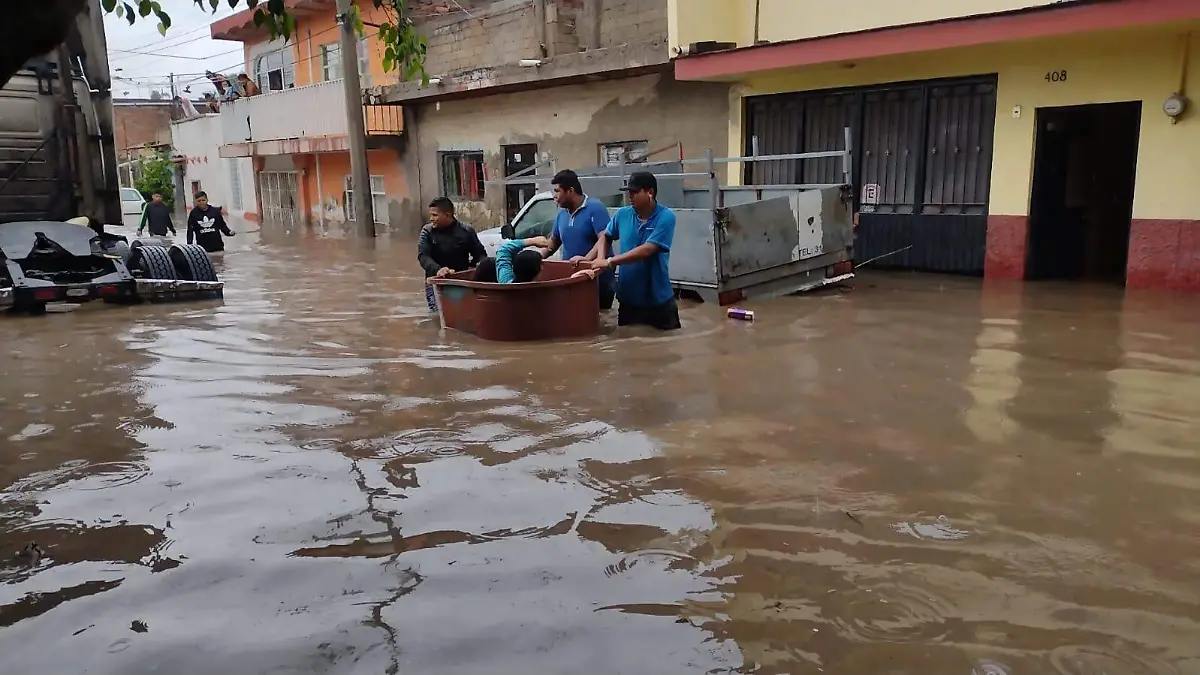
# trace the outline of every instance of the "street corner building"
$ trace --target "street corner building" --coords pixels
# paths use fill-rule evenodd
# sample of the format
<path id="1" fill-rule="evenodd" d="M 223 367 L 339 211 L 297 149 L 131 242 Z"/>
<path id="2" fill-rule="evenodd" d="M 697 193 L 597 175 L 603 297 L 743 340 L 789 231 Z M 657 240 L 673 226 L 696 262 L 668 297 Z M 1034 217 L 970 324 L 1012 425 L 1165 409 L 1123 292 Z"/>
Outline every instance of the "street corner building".
<path id="1" fill-rule="evenodd" d="M 670 39 L 677 80 L 722 82 L 730 84 L 729 154 L 782 154 L 839 149 L 846 128 L 852 137 L 854 198 L 859 221 L 854 258 L 861 261 L 888 254 L 876 264 L 896 268 L 981 275 L 988 279 L 1096 279 L 1122 281 L 1128 289 L 1200 290 L 1200 116 L 1188 95 L 1200 86 L 1200 0 L 977 0 L 973 2 L 846 0 L 835 5 L 819 0 L 669 0 Z M 831 183 L 838 168 L 826 159 L 732 167 L 728 180 L 761 183 Z"/>
<path id="2" fill-rule="evenodd" d="M 668 0 L 410 0 L 411 18 L 428 45 L 424 66 L 428 80 L 383 71 L 383 46 L 370 26 L 388 19 L 367 0 L 357 2 L 367 29 L 359 41 L 357 53 L 365 111 L 371 200 L 376 222 L 393 232 L 415 234 L 426 218 L 428 201 L 443 195 L 454 200 L 459 217 L 481 229 L 509 224 L 524 207 L 537 228 L 552 222 L 555 209 L 539 181 L 550 167 L 577 168 L 704 157 L 708 148 L 724 150 L 728 124 L 729 84 L 720 82 L 678 82 L 668 45 Z M 331 227 L 357 220 L 353 201 L 345 91 L 334 0 L 283 0 L 297 22 L 291 41 L 275 40 L 254 24 L 252 9 L 218 20 L 210 26 L 213 38 L 243 43 L 244 59 L 223 74 L 231 78 L 245 71 L 261 93 L 220 104 L 219 112 L 176 124 L 179 138 L 206 139 L 209 146 L 176 153 L 213 160 L 191 166 L 186 186 L 216 192 L 225 186 L 265 222 Z M 529 175 L 529 183 L 512 178 Z"/>
<path id="3" fill-rule="evenodd" d="M 399 82 L 370 88 L 367 98 L 377 104 L 405 107 L 406 156 L 416 169 L 416 182 L 422 203 L 442 194 L 452 199 L 461 218 L 481 229 L 512 223 L 525 207 L 531 229 L 517 226 L 518 236 L 548 235 L 557 208 L 543 194 L 555 169 L 577 169 L 705 157 L 706 150 L 719 144 L 724 149 L 728 119 L 729 84 L 676 81 L 668 41 L 668 0 L 422 0 L 424 18 L 417 26 L 429 43 L 426 61 L 429 82 Z"/>
<path id="4" fill-rule="evenodd" d="M 291 39 L 273 38 L 254 22 L 253 8 L 216 21 L 209 28 L 212 38 L 242 43 L 243 59 L 220 73 L 232 80 L 244 72 L 257 86 L 257 94 L 220 102 L 218 111 L 175 123 L 176 154 L 187 161 L 185 186 L 191 193 L 204 189 L 215 202 L 255 220 L 285 226 L 306 225 L 338 230 L 358 220 L 352 196 L 357 188 L 370 190 L 374 223 L 385 230 L 414 233 L 423 221 L 422 208 L 411 198 L 414 170 L 404 162 L 404 110 L 400 107 L 366 106 L 364 111 L 370 185 L 354 186 L 351 176 L 350 131 L 343 80 L 339 28 L 334 0 L 286 0 L 285 5 L 297 20 Z M 395 80 L 395 74 L 383 71 L 383 46 L 370 29 L 357 43 L 357 60 L 363 88 Z M 364 22 L 378 23 L 386 18 L 368 2 L 360 8 Z"/>

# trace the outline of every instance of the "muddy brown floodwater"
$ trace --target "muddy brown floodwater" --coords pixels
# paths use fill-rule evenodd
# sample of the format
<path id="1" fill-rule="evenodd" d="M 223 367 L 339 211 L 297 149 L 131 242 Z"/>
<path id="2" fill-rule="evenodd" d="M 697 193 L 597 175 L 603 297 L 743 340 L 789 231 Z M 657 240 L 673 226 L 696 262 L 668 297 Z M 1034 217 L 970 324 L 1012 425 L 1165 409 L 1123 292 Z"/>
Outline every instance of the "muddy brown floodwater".
<path id="1" fill-rule="evenodd" d="M 975 280 L 897 275 L 864 276 L 852 291 L 752 303 L 758 322 L 729 322 L 713 307 L 687 305 L 684 330 L 668 337 L 621 328 L 587 343 L 504 345 L 440 332 L 427 313 L 410 241 L 381 241 L 373 248 L 342 240 L 246 241 L 243 236 L 223 260 L 228 289 L 224 303 L 131 308 L 87 307 L 67 314 L 0 320 L 0 553 L 0 672 L 46 674 L 592 674 L 761 673 L 1063 674 L 1200 673 L 1200 304 L 1191 296 L 1130 296 L 1102 286 L 983 287 Z"/>

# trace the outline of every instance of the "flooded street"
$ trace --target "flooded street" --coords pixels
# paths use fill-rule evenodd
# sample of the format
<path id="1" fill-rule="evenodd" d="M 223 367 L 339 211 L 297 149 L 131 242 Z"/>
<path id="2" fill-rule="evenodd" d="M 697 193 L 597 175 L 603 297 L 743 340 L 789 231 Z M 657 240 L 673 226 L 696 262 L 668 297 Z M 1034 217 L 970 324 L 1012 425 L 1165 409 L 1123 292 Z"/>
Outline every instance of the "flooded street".
<path id="1" fill-rule="evenodd" d="M 684 329 L 670 336 L 614 327 L 592 342 L 510 345 L 440 331 L 427 310 L 411 241 L 257 240 L 250 234 L 224 256 L 225 302 L 134 307 L 90 306 L 71 313 L 1 320 L 0 437 L 0 673 L 91 674 L 654 674 L 699 673 L 1200 674 L 1200 305 L 1193 296 L 1130 296 L 1115 288 L 1065 285 L 981 287 L 979 280 L 899 275 L 863 276 L 853 290 L 751 303 L 757 323 L 731 322 L 715 307 L 684 303 Z"/>

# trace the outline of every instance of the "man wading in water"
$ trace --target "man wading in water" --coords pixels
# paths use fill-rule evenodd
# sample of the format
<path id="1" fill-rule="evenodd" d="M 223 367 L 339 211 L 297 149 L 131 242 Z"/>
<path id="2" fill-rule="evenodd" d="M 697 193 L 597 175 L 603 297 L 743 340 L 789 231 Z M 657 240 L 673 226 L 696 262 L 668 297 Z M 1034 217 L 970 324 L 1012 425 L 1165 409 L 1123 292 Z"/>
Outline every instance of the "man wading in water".
<path id="1" fill-rule="evenodd" d="M 425 273 L 426 281 L 426 299 L 430 311 L 437 311 L 434 289 L 429 280 L 434 277 L 443 277 L 456 272 L 461 272 L 476 266 L 487 257 L 486 250 L 472 227 L 459 221 L 456 217 L 454 204 L 448 197 L 438 197 L 429 204 L 430 221 L 421 230 L 418 243 L 418 260 Z"/>
<path id="2" fill-rule="evenodd" d="M 600 234 L 604 232 L 610 220 L 607 208 L 598 200 L 591 199 L 584 193 L 578 176 L 574 171 L 564 170 L 558 172 L 552 179 L 555 201 L 559 208 L 548 244 L 542 252 L 547 259 L 561 247 L 564 259 L 576 262 L 583 260 L 595 246 Z M 615 291 L 615 270 L 600 272 L 599 295 L 599 308 L 606 311 L 612 308 Z M 606 252 L 606 257 L 612 254 L 611 249 Z"/>
<path id="3" fill-rule="evenodd" d="M 663 330 L 681 329 L 677 305 L 669 274 L 669 257 L 676 225 L 675 212 L 657 202 L 657 179 L 650 172 L 633 172 L 624 190 L 628 192 L 631 205 L 617 211 L 605 231 L 600 234 L 595 247 L 578 265 L 603 272 L 621 266 L 617 281 L 618 325 L 648 325 Z M 620 254 L 606 258 L 609 240 L 620 241 L 622 250 Z"/>
<path id="4" fill-rule="evenodd" d="M 196 243 L 203 247 L 207 252 L 212 253 L 225 250 L 222 235 L 235 236 L 235 232 L 229 229 L 224 219 L 222 209 L 209 205 L 207 194 L 203 191 L 195 194 L 195 206 L 189 215 L 187 223 L 187 244 Z"/>
<path id="5" fill-rule="evenodd" d="M 168 234 L 177 235 L 171 216 L 171 209 L 165 203 L 162 193 L 153 193 L 151 202 L 146 205 L 141 221 L 137 230 L 137 236 L 141 236 L 144 230 L 148 227 L 151 236 L 163 237 Z"/>

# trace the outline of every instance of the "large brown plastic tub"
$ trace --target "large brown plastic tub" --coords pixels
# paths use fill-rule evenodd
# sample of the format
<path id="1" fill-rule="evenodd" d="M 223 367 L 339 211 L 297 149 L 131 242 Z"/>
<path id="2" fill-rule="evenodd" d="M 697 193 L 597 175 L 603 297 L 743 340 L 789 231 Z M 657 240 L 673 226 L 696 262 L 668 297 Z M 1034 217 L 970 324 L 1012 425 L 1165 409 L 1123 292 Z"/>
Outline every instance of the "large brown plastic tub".
<path id="1" fill-rule="evenodd" d="M 569 262 L 545 261 L 537 281 L 526 283 L 507 284 L 475 282 L 473 270 L 433 280 L 442 327 L 468 332 L 485 340 L 504 341 L 529 341 L 589 337 L 597 335 L 600 329 L 598 281 L 585 277 L 570 279 L 576 268 Z"/>

